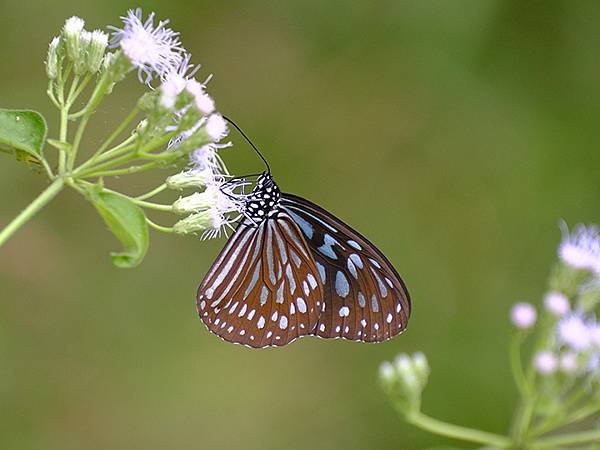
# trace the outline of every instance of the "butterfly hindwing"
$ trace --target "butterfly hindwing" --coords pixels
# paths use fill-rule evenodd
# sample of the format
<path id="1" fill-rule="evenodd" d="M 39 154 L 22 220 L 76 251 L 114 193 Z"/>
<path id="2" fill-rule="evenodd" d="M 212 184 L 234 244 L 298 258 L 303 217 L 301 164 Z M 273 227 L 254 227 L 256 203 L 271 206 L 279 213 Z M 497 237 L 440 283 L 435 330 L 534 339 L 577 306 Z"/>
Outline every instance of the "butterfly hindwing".
<path id="1" fill-rule="evenodd" d="M 210 331 L 229 341 L 254 347 L 279 346 L 284 345 L 301 336 L 309 334 L 316 327 L 323 297 L 322 287 L 314 260 L 303 236 L 295 222 L 286 213 L 281 213 L 276 218 L 265 220 L 258 224 L 246 219 L 238 227 L 207 274 L 198 291 L 197 306 L 200 316 Z"/>
<path id="2" fill-rule="evenodd" d="M 317 325 L 313 333 L 321 337 L 330 338 L 341 337 L 352 340 L 371 342 L 379 342 L 390 338 L 405 330 L 411 307 L 409 294 L 401 278 L 386 257 L 372 244 L 360 234 L 320 207 L 300 197 L 290 194 L 283 194 L 281 203 L 283 211 L 290 215 L 302 232 L 312 253 L 323 286 L 324 300 Z"/>

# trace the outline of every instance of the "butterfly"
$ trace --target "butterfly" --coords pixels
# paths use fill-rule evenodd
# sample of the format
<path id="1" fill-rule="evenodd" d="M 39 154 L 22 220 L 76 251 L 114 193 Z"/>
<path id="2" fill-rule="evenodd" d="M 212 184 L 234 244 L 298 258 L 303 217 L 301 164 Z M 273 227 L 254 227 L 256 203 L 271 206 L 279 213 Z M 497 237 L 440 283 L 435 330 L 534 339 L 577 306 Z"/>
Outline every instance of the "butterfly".
<path id="1" fill-rule="evenodd" d="M 196 304 L 199 315 L 209 330 L 227 341 L 257 348 L 285 345 L 302 336 L 313 335 L 323 338 L 342 338 L 355 341 L 380 342 L 391 338 L 404 330 L 411 312 L 411 301 L 406 286 L 388 259 L 367 239 L 321 207 L 301 197 L 281 192 L 269 171 L 259 175 L 251 192 L 244 197 L 242 208 L 243 218 L 206 275 L 198 290 Z"/>

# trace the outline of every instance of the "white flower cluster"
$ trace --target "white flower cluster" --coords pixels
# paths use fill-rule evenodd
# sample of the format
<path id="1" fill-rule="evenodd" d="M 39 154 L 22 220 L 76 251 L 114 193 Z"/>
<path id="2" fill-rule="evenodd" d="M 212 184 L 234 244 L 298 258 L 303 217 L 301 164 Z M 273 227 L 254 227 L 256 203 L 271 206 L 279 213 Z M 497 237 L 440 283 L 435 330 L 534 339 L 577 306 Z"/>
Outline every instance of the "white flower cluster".
<path id="1" fill-rule="evenodd" d="M 422 391 L 423 391 L 427 383 L 430 372 L 430 368 L 427 359 L 423 353 L 418 352 L 411 355 L 403 353 L 398 355 L 393 362 L 384 361 L 380 366 L 379 373 L 380 380 L 386 390 L 396 392 L 408 408 L 418 408 Z"/>
<path id="2" fill-rule="evenodd" d="M 179 33 L 167 28 L 168 20 L 155 22 L 152 12 L 144 22 L 141 9 L 130 10 L 123 20 L 123 29 L 114 28 L 110 43 L 112 48 L 120 48 L 133 67 L 137 68 L 140 81 L 149 85 L 157 79 L 161 83 L 155 87 L 161 107 L 172 113 L 178 123 L 170 129 L 180 131 L 182 122 L 188 117 L 193 117 L 193 122 L 170 143 L 169 148 L 174 149 L 194 141 L 194 137 L 203 132 L 204 142 L 190 153 L 190 168 L 167 179 L 167 186 L 173 189 L 200 188 L 205 190 L 180 199 L 173 204 L 174 212 L 190 215 L 173 226 L 175 231 L 184 234 L 203 231 L 203 237 L 219 236 L 222 230 L 230 227 L 240 209 L 231 185 L 226 183 L 228 172 L 217 151 L 231 144 L 219 144 L 228 134 L 228 127 L 224 118 L 216 111 L 214 99 L 206 92 L 206 84 L 211 77 L 202 82 L 194 79 L 199 67 L 190 63 L 191 55 L 186 52 L 179 39 Z"/>
<path id="3" fill-rule="evenodd" d="M 534 364 L 538 372 L 543 375 L 551 375 L 558 371 L 572 375 L 589 375 L 600 380 L 600 323 L 596 317 L 595 311 L 600 301 L 600 235 L 596 227 L 579 225 L 570 234 L 563 225 L 563 237 L 558 250 L 558 254 L 562 262 L 571 268 L 584 271 L 588 274 L 580 281 L 573 305 L 564 293 L 557 291 L 551 291 L 546 294 L 543 302 L 544 308 L 552 324 L 545 348 L 534 355 Z M 514 305 L 511 311 L 511 319 L 515 327 L 524 330 L 532 328 L 536 324 L 537 313 L 532 304 L 522 302 Z"/>
<path id="4" fill-rule="evenodd" d="M 100 70 L 108 43 L 108 35 L 100 30 L 88 31 L 84 29 L 85 21 L 78 17 L 74 16 L 66 20 L 61 36 L 53 38 L 49 46 L 46 62 L 46 72 L 50 80 L 56 80 L 61 70 L 63 59 L 66 57 L 73 65 L 73 70 L 76 75 L 83 75 L 87 73 L 95 74 Z"/>
<path id="5" fill-rule="evenodd" d="M 573 268 L 587 270 L 593 272 L 600 277 L 600 234 L 598 228 L 593 225 L 588 226 L 582 225 L 578 225 L 570 234 L 566 225 L 562 222 L 561 227 L 563 234 L 563 238 L 558 250 L 558 254 L 562 261 Z"/>

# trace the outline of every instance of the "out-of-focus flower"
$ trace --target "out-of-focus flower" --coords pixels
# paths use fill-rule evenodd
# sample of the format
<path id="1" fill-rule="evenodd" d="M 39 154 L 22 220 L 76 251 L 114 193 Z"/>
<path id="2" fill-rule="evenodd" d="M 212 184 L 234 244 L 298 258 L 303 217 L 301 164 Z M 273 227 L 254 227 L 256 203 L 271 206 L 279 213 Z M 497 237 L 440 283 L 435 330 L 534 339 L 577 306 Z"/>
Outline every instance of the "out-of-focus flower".
<path id="1" fill-rule="evenodd" d="M 576 314 L 571 314 L 560 320 L 557 326 L 557 333 L 560 341 L 576 351 L 581 351 L 585 350 L 590 346 L 591 341 L 590 331 L 582 316 Z"/>
<path id="2" fill-rule="evenodd" d="M 558 362 L 557 358 L 553 352 L 547 351 L 539 351 L 535 356 L 534 361 L 534 365 L 536 369 L 540 374 L 545 375 L 549 375 L 555 372 L 558 366 Z"/>
<path id="3" fill-rule="evenodd" d="M 535 308 L 531 304 L 524 302 L 519 302 L 514 305 L 511 310 L 511 320 L 514 326 L 520 329 L 528 329 L 532 327 L 535 323 L 537 318 L 537 314 Z"/>
<path id="4" fill-rule="evenodd" d="M 565 223 L 561 227 L 563 235 L 558 251 L 559 256 L 563 262 L 574 268 L 579 269 L 588 270 L 600 275 L 600 236 L 597 227 L 591 225 L 589 226 L 579 225 L 570 233 Z"/>
<path id="5" fill-rule="evenodd" d="M 123 29 L 111 27 L 114 31 L 110 41 L 111 47 L 120 47 L 127 58 L 134 67 L 138 68 L 138 74 L 140 81 L 149 84 L 157 75 L 159 79 L 170 71 L 179 67 L 184 58 L 185 51 L 181 45 L 178 33 L 166 27 L 168 20 L 160 21 L 155 27 L 154 20 L 154 13 L 151 13 L 145 21 L 142 20 L 142 10 L 139 8 L 135 10 L 129 10 L 126 17 L 122 17 L 123 23 Z"/>
<path id="6" fill-rule="evenodd" d="M 565 373 L 569 374 L 573 374 L 577 371 L 578 367 L 578 354 L 572 351 L 568 351 L 560 356 L 559 361 L 560 370 Z"/>
<path id="7" fill-rule="evenodd" d="M 545 309 L 553 315 L 557 317 L 561 317 L 568 313 L 570 309 L 569 299 L 563 294 L 559 292 L 555 291 L 551 291 L 545 295 L 544 299 L 544 303 Z"/>
<path id="8" fill-rule="evenodd" d="M 393 363 L 387 362 L 382 363 L 379 370 L 380 380 L 387 393 L 403 404 L 408 410 L 418 408 L 422 392 L 427 383 L 430 371 L 429 365 L 425 356 L 423 353 L 418 352 L 411 356 L 407 354 L 400 354 L 395 358 Z"/>

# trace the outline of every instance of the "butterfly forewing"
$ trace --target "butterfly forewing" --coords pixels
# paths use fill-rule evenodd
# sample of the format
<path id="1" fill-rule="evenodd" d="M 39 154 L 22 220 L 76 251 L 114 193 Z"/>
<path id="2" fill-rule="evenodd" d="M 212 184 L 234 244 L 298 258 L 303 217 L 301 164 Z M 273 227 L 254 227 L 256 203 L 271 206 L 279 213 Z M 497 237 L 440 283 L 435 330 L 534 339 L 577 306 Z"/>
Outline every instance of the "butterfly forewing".
<path id="1" fill-rule="evenodd" d="M 322 305 L 323 289 L 314 260 L 303 236 L 294 220 L 286 213 L 279 213 L 276 218 L 264 220 L 258 224 L 246 219 L 239 226 L 209 271 L 198 291 L 197 306 L 199 314 L 209 330 L 226 340 L 254 347 L 278 346 L 287 344 L 298 337 L 311 333 L 317 324 L 319 311 Z"/>
<path id="2" fill-rule="evenodd" d="M 409 294 L 402 280 L 387 258 L 372 244 L 360 234 L 320 207 L 300 197 L 289 194 L 282 194 L 282 209 L 288 213 L 297 224 L 305 238 L 312 253 L 323 288 L 324 297 L 318 322 L 313 334 L 327 338 L 341 337 L 352 340 L 371 342 L 378 342 L 391 338 L 405 329 L 411 309 Z"/>

